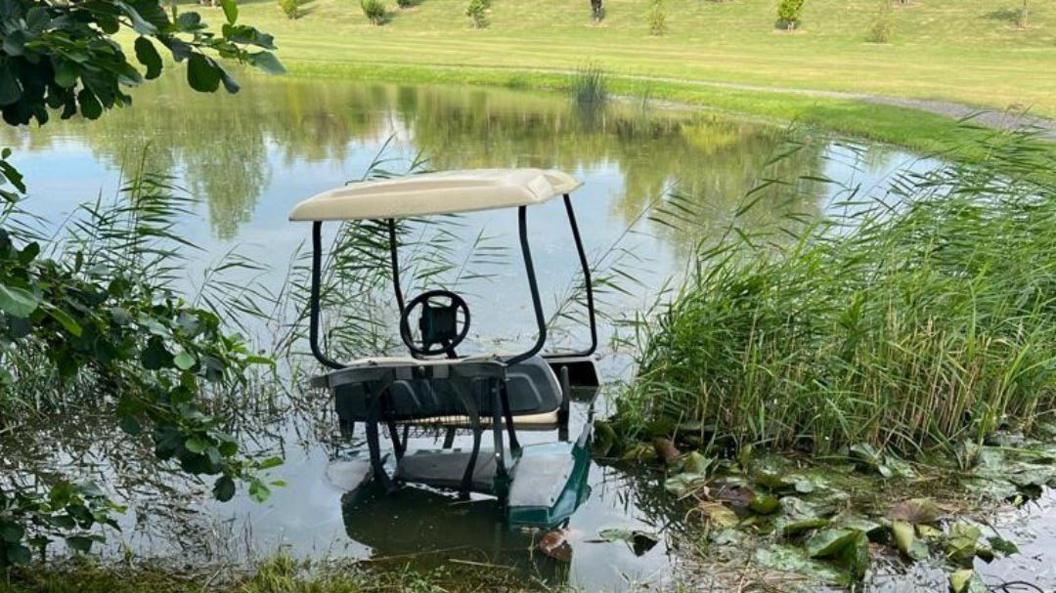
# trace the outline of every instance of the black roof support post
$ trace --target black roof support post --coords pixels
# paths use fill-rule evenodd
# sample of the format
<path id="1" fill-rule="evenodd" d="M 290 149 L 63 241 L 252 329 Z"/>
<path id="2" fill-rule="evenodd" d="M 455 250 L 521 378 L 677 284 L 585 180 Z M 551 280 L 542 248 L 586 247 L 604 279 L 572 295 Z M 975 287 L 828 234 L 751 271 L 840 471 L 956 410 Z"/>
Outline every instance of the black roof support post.
<path id="1" fill-rule="evenodd" d="M 320 324 L 320 293 L 322 258 L 321 233 L 322 221 L 314 221 L 312 231 L 312 261 L 310 307 L 310 348 L 316 359 L 323 365 L 332 369 L 341 369 L 345 366 L 329 358 L 323 353 L 319 342 Z"/>
<path id="2" fill-rule="evenodd" d="M 537 354 L 542 350 L 547 338 L 546 323 L 542 308 L 541 300 L 531 254 L 527 231 L 526 206 L 519 206 L 518 211 L 519 238 L 532 300 L 538 331 L 536 342 L 531 349 L 507 360 L 508 365 L 515 365 Z"/>

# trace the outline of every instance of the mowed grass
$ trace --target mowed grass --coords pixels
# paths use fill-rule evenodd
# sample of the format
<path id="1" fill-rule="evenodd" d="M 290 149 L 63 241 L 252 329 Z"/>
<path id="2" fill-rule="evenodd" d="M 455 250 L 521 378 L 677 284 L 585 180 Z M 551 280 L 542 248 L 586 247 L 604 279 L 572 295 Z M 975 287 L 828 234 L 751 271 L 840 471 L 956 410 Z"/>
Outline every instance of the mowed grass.
<path id="1" fill-rule="evenodd" d="M 866 37 L 885 0 L 807 0 L 802 31 L 794 34 L 774 31 L 776 0 L 667 1 L 669 32 L 661 37 L 648 35 L 646 0 L 607 0 L 605 22 L 592 25 L 587 0 L 494 0 L 487 29 L 472 29 L 464 15 L 464 0 L 422 0 L 416 7 L 400 10 L 389 0 L 390 19 L 384 26 L 369 25 L 355 0 L 310 0 L 303 5 L 303 18 L 287 20 L 275 2 L 263 0 L 241 5 L 242 19 L 276 35 L 281 57 L 294 73 L 353 75 L 371 65 L 375 73 L 388 66 L 445 67 L 489 72 L 574 70 L 590 62 L 616 75 L 792 89 L 855 92 L 907 98 L 948 100 L 994 110 L 1027 106 L 1040 115 L 1056 117 L 1056 5 L 1052 1 L 1032 0 L 1028 27 L 1016 27 L 1013 15 L 1021 0 L 911 0 L 907 6 L 895 4 L 889 16 L 894 28 L 890 44 L 867 43 Z M 737 89 L 701 88 L 696 92 L 713 95 L 737 94 Z M 829 97 L 811 97 L 810 103 L 828 103 Z"/>

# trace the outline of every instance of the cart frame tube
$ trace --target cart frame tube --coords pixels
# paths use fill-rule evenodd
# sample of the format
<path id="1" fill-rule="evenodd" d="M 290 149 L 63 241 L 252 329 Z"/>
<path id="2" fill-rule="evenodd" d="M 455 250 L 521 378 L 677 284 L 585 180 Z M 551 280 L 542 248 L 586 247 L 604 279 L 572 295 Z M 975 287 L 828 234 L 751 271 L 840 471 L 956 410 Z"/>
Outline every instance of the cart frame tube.
<path id="1" fill-rule="evenodd" d="M 563 199 L 566 211 L 581 267 L 584 283 L 591 341 L 589 348 L 575 352 L 561 352 L 544 355 L 545 358 L 568 357 L 587 357 L 595 353 L 598 343 L 598 337 L 596 325 L 596 315 L 590 266 L 586 256 L 571 200 L 569 194 L 564 194 Z"/>
<path id="2" fill-rule="evenodd" d="M 332 369 L 342 369 L 346 366 L 331 359 L 323 352 L 319 342 L 320 324 L 320 294 L 322 258 L 321 235 L 322 221 L 313 221 L 312 234 L 312 261 L 310 307 L 310 321 L 309 338 L 311 351 L 316 359 L 323 365 Z"/>

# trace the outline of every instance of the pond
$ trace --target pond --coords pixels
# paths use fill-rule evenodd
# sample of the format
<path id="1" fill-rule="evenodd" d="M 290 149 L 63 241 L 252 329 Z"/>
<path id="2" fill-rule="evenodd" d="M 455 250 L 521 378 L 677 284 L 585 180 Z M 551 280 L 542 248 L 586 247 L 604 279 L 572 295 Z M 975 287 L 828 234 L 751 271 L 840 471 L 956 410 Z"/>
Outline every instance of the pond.
<path id="1" fill-rule="evenodd" d="M 937 164 L 889 147 L 704 113 L 661 109 L 644 101 L 616 102 L 605 108 L 579 108 L 560 95 L 501 90 L 249 78 L 237 96 L 196 95 L 178 80 L 166 79 L 137 91 L 134 108 L 119 110 L 96 122 L 55 122 L 39 130 L 0 130 L 32 190 L 25 207 L 54 229 L 76 218 L 79 203 L 117 195 L 123 180 L 140 169 L 166 175 L 199 202 L 177 223 L 179 235 L 201 250 L 189 255 L 186 291 L 199 291 L 203 272 L 235 250 L 263 268 L 243 280 L 280 292 L 309 228 L 286 220 L 290 207 L 312 194 L 360 178 L 381 155 L 384 169 L 402 173 L 421 154 L 430 169 L 527 166 L 563 169 L 585 182 L 574 198 L 585 243 L 595 265 L 608 271 L 601 301 L 605 311 L 601 368 L 610 385 L 627 378 L 630 361 L 620 320 L 649 305 L 670 288 L 696 243 L 728 227 L 751 189 L 770 183 L 763 200 L 738 222 L 750 228 L 782 227 L 785 221 L 819 216 L 851 188 L 879 188 L 896 170 L 924 170 Z M 117 434 L 103 434 L 92 417 L 67 418 L 57 442 L 55 425 L 18 439 L 23 462 L 69 466 L 132 493 L 123 532 L 109 548 L 187 562 L 246 561 L 280 551 L 301 557 L 392 559 L 427 566 L 455 559 L 514 567 L 548 583 L 564 582 L 591 589 L 625 589 L 669 583 L 681 558 L 673 539 L 681 522 L 650 472 L 592 466 L 590 497 L 569 525 L 574 554 L 567 565 L 529 552 L 533 535 L 505 531 L 488 499 L 460 505 L 435 493 L 411 490 L 395 500 L 347 495 L 327 472 L 333 461 L 355 455 L 360 444 L 338 440 L 326 397 L 283 374 L 260 381 L 288 381 L 281 393 L 240 402 L 235 431 L 256 450 L 281 453 L 287 462 L 272 475 L 287 482 L 263 505 L 241 498 L 224 505 L 209 502 L 208 486 L 152 465 L 150 453 Z M 474 339 L 479 349 L 531 339 L 530 306 L 515 255 L 515 222 L 508 211 L 462 216 L 451 227 L 458 238 L 444 256 L 478 268 L 455 279 L 474 312 Z M 578 271 L 559 202 L 530 210 L 529 218 L 542 291 L 557 310 Z M 640 556 L 624 542 L 597 543 L 599 531 L 610 527 L 668 533 Z M 590 407 L 579 403 L 573 411 L 573 439 L 583 425 Z M 674 225 L 659 214 L 679 206 L 688 219 Z M 274 326 L 261 323 L 254 338 L 265 348 Z M 571 344 L 578 336 L 574 323 L 560 337 Z M 497 256 L 478 259 L 483 243 Z M 604 414 L 607 401 L 603 392 L 596 412 Z M 912 583 L 893 590 L 916 591 Z M 391 320 L 392 308 L 378 315 Z"/>

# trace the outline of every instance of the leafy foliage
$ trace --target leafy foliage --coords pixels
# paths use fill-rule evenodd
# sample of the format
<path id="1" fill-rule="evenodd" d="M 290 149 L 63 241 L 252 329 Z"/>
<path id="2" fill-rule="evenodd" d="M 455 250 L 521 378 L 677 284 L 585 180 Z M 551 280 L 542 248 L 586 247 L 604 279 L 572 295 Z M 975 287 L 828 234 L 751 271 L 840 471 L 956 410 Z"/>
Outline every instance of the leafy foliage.
<path id="1" fill-rule="evenodd" d="M 385 21 L 387 11 L 383 0 L 360 0 L 360 6 L 365 16 L 372 25 L 382 25 Z"/>
<path id="2" fill-rule="evenodd" d="M 490 0 L 470 0 L 465 12 L 466 16 L 470 18 L 471 23 L 473 27 L 478 29 L 485 28 L 489 25 L 489 22 L 487 13 L 490 8 Z"/>
<path id="3" fill-rule="evenodd" d="M 296 19 L 301 16 L 300 5 L 300 0 L 278 0 L 279 9 L 290 19 Z"/>
<path id="4" fill-rule="evenodd" d="M 802 10 L 805 0 L 780 0 L 777 12 L 777 21 L 775 26 L 782 29 L 791 30 L 800 28 L 801 24 L 801 16 Z"/>
<path id="5" fill-rule="evenodd" d="M 0 5 L 0 23 L 4 32 L 0 55 L 0 113 L 7 124 L 24 125 L 35 119 L 40 125 L 48 122 L 50 110 L 58 110 L 62 119 L 78 114 L 93 120 L 109 108 L 130 104 L 131 98 L 124 90 L 160 75 L 164 66 L 159 46 L 168 52 L 175 61 L 187 63 L 187 81 L 196 91 L 213 92 L 222 84 L 228 92 L 237 92 L 238 85 L 216 58 L 232 59 L 253 65 L 269 72 L 282 72 L 282 67 L 271 50 L 275 49 L 272 37 L 252 27 L 237 23 L 238 10 L 234 0 L 222 0 L 226 22 L 219 32 L 210 30 L 196 11 L 168 14 L 161 0 L 94 0 L 90 2 L 55 3 L 38 0 L 4 0 Z M 123 30 L 138 34 L 134 44 L 135 58 L 142 70 L 136 67 L 112 36 Z"/>
<path id="6" fill-rule="evenodd" d="M 251 353 L 243 340 L 223 333 L 220 318 L 213 312 L 193 307 L 174 295 L 166 283 L 174 253 L 164 245 L 181 239 L 170 232 L 173 217 L 183 211 L 183 200 L 172 195 L 166 180 L 144 175 L 126 189 L 127 200 L 111 208 L 83 207 L 86 218 L 72 233 L 67 250 L 60 259 L 42 258 L 40 242 L 20 239 L 0 228 L 0 408 L 41 392 L 61 392 L 90 399 L 95 406 L 116 415 L 123 430 L 133 436 L 147 435 L 159 460 L 172 460 L 190 474 L 217 476 L 213 495 L 224 501 L 235 495 L 235 480 L 245 480 L 254 498 L 266 497 L 267 487 L 254 472 L 272 466 L 275 461 L 257 462 L 240 457 L 238 442 L 223 430 L 221 420 L 205 412 L 201 400 L 210 388 L 235 385 L 250 365 L 269 362 Z M 115 526 L 107 513 L 114 508 L 97 488 L 69 486 L 63 479 L 43 478 L 46 494 L 31 486 L 0 495 L 0 525 L 16 526 L 5 529 L 6 548 L 0 549 L 0 565 L 24 561 L 26 544 L 44 546 L 49 533 L 64 529 L 88 530 L 94 523 Z M 87 549 L 100 535 L 76 535 L 74 549 Z"/>
<path id="7" fill-rule="evenodd" d="M 667 30 L 667 12 L 664 4 L 664 0 L 650 0 L 649 10 L 647 14 L 647 19 L 649 27 L 649 34 L 655 36 L 660 36 L 665 34 Z"/>

